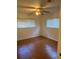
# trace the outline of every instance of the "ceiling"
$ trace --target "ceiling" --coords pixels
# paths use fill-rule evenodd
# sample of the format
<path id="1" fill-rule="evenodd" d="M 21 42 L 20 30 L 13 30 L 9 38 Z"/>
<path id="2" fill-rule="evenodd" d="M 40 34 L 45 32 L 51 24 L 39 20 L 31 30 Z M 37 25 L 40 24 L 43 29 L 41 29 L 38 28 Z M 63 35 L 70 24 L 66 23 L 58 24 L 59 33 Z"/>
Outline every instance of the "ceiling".
<path id="1" fill-rule="evenodd" d="M 51 3 L 50 0 L 49 1 L 48 3 L 48 0 L 17 0 L 17 19 L 22 19 L 33 18 L 38 17 L 34 14 L 30 15 L 28 14 L 36 10 L 32 9 L 24 8 L 18 8 L 22 6 L 27 6 L 25 7 L 29 6 L 37 8 L 43 7 L 46 8 L 50 8 L 52 9 L 47 9 L 45 10 L 50 12 L 50 13 L 45 15 L 43 15 L 47 17 L 48 15 L 53 16 L 58 16 L 60 13 L 60 5 L 61 7 L 60 3 L 61 5 L 61 0 L 51 0 Z M 56 7 L 54 11 L 53 8 L 50 7 L 54 7 L 52 6 Z"/>

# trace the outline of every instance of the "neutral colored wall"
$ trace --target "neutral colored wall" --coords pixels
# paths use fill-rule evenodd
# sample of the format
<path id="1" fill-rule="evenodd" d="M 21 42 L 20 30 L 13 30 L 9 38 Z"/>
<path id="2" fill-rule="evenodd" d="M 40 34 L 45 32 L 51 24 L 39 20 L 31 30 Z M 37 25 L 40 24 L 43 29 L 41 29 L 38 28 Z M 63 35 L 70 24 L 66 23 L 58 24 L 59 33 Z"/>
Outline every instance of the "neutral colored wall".
<path id="1" fill-rule="evenodd" d="M 17 39 L 20 40 L 29 38 L 39 36 L 39 28 L 32 28 L 34 29 L 30 28 L 28 29 L 17 29 Z"/>
<path id="2" fill-rule="evenodd" d="M 41 19 L 39 18 L 40 19 L 35 19 L 36 23 L 36 27 L 34 28 L 21 28 L 17 29 L 17 39 L 19 40 L 26 39 L 38 36 L 42 36 L 47 37 L 53 40 L 57 41 L 58 39 L 58 29 L 50 28 L 46 28 L 46 22 L 47 18 L 45 17 L 41 17 Z"/>
<path id="3" fill-rule="evenodd" d="M 54 28 L 47 28 L 46 26 L 46 22 L 48 19 L 52 19 L 56 17 L 60 18 L 59 19 L 60 22 L 61 14 L 60 10 L 58 11 L 56 11 L 52 16 L 48 15 L 47 17 L 44 16 L 40 19 L 42 20 L 41 23 L 42 23 L 40 27 L 41 27 L 41 35 L 49 38 L 53 40 L 58 41 L 59 37 L 59 31 L 61 30 Z"/>
<path id="4" fill-rule="evenodd" d="M 21 40 L 30 38 L 39 36 L 40 34 L 40 26 L 39 22 L 40 24 L 39 19 L 40 18 L 36 19 L 38 18 L 34 19 L 36 22 L 36 27 L 32 28 L 18 28 L 17 31 L 17 40 Z M 33 19 L 32 18 L 32 20 L 33 20 Z M 19 20 L 18 19 L 18 21 L 19 21 Z"/>
<path id="5" fill-rule="evenodd" d="M 41 36 L 43 36 L 49 38 L 53 40 L 58 41 L 58 29 L 52 28 L 47 28 L 46 25 L 47 18 L 46 17 L 42 17 L 42 21 L 41 30 Z"/>
<path id="6" fill-rule="evenodd" d="M 36 27 L 34 28 L 21 29 L 17 29 L 17 39 L 20 40 L 29 38 L 38 36 L 42 36 L 47 37 L 53 40 L 58 41 L 58 29 L 50 28 L 52 29 L 46 28 L 46 20 L 49 19 L 45 16 L 41 16 L 39 17 L 38 17 L 34 19 L 36 22 Z M 52 18 L 56 17 L 57 14 L 60 18 L 60 13 L 57 12 L 55 15 L 50 18 L 54 19 Z M 49 15 L 48 17 L 50 17 Z"/>

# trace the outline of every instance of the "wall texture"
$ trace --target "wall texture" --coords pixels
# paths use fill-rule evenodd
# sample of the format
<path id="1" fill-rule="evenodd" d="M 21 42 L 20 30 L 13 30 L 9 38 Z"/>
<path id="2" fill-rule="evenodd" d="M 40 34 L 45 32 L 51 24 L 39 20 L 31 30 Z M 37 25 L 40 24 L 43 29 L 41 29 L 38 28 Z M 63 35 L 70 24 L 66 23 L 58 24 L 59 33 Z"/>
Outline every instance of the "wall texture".
<path id="1" fill-rule="evenodd" d="M 39 22 L 40 24 L 39 19 L 40 18 L 36 19 L 38 18 L 34 19 L 34 20 L 36 23 L 36 27 L 32 28 L 18 28 L 17 31 L 17 40 L 21 40 L 30 38 L 35 37 L 40 35 L 40 26 Z M 27 20 L 27 19 L 26 18 L 26 20 Z M 18 21 L 19 21 L 19 20 L 18 19 Z"/>
<path id="2" fill-rule="evenodd" d="M 36 22 L 36 27 L 34 28 L 21 28 L 17 29 L 17 39 L 19 40 L 26 39 L 38 36 L 43 36 L 51 39 L 57 41 L 58 39 L 58 29 L 52 28 L 47 28 L 46 25 L 47 18 L 46 17 L 42 17 L 42 19 L 35 20 Z"/>
<path id="3" fill-rule="evenodd" d="M 58 29 L 52 28 L 47 28 L 46 25 L 47 18 L 46 17 L 42 17 L 42 25 L 40 26 L 41 28 L 41 36 L 43 36 L 49 38 L 53 40 L 58 41 Z"/>
<path id="4" fill-rule="evenodd" d="M 26 29 L 27 28 L 23 29 L 17 29 L 17 39 L 20 40 L 29 38 L 39 36 L 39 28 L 37 28 L 33 29 L 35 28 L 31 29 L 32 28 Z"/>
<path id="5" fill-rule="evenodd" d="M 47 28 L 46 26 L 46 22 L 48 18 L 47 17 L 50 17 L 52 20 L 54 17 L 58 17 L 59 16 L 60 18 L 60 13 L 56 12 L 58 13 L 55 13 L 51 18 L 50 15 L 46 17 L 46 16 L 41 16 L 34 19 L 36 22 L 36 27 L 34 28 L 27 28 L 21 29 L 17 29 L 17 39 L 20 40 L 34 37 L 39 36 L 43 36 L 49 38 L 53 40 L 58 41 L 58 33 L 59 29 L 51 28 Z"/>

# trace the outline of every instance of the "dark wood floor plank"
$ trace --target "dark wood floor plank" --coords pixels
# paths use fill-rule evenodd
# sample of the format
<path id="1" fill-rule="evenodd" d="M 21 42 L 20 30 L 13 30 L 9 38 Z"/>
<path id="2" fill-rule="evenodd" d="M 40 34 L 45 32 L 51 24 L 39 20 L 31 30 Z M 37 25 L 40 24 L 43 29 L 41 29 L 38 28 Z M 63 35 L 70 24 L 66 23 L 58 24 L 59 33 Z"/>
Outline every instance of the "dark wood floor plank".
<path id="1" fill-rule="evenodd" d="M 18 41 L 17 44 L 17 59 L 57 59 L 57 42 L 43 37 L 38 37 L 34 38 L 28 39 Z"/>

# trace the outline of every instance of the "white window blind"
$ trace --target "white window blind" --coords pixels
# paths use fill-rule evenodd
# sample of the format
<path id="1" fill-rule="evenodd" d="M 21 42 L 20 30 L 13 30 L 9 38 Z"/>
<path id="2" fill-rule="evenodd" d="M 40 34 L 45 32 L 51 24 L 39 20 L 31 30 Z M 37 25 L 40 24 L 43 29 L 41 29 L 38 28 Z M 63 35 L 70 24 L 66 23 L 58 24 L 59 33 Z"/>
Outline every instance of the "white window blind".
<path id="1" fill-rule="evenodd" d="M 32 28 L 36 26 L 35 21 L 33 20 L 27 20 L 23 21 L 18 21 L 17 24 L 17 28 Z"/>
<path id="2" fill-rule="evenodd" d="M 56 19 L 48 20 L 47 19 L 46 27 L 49 28 L 59 28 L 59 19 L 55 18 Z"/>

